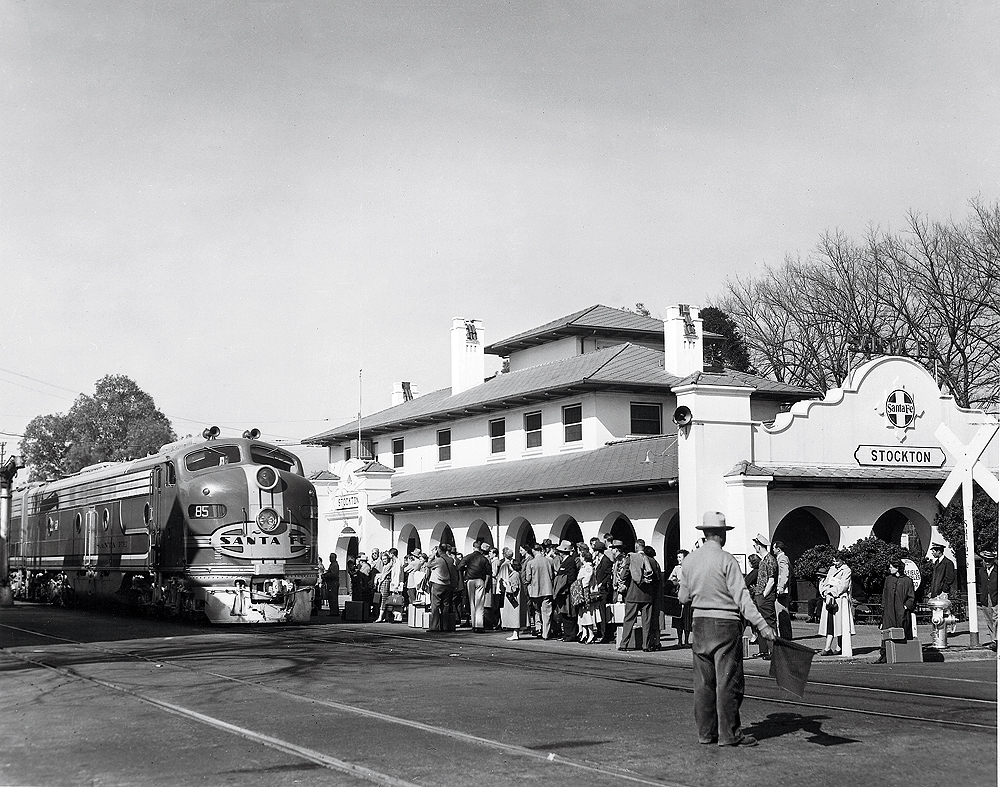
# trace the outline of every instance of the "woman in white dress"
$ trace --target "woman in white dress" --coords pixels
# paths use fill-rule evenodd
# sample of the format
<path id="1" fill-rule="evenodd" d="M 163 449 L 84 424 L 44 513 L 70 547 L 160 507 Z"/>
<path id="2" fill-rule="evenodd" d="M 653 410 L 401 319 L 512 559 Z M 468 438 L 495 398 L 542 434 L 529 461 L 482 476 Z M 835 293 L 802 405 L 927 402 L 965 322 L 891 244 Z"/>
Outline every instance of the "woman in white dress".
<path id="1" fill-rule="evenodd" d="M 851 596 L 851 583 L 852 573 L 850 568 L 838 554 L 833 559 L 833 564 L 820 584 L 819 591 L 823 599 L 819 628 L 819 633 L 826 635 L 825 648 L 819 655 L 823 656 L 840 655 L 840 639 L 843 633 L 843 615 L 846 614 L 850 633 L 854 634 L 853 608 Z"/>

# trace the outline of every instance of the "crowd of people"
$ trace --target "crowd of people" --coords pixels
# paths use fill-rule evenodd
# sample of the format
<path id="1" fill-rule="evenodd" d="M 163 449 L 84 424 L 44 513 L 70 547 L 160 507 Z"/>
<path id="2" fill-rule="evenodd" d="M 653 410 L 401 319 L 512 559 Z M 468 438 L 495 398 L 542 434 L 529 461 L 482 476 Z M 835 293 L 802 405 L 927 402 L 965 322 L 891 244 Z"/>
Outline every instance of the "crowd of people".
<path id="1" fill-rule="evenodd" d="M 681 578 L 679 565 L 666 578 L 653 548 L 638 539 L 632 549 L 610 535 L 579 543 L 546 541 L 522 546 L 516 555 L 509 547 L 501 550 L 478 540 L 468 554 L 460 554 L 454 545 L 441 543 L 426 553 L 417 548 L 400 558 L 395 547 L 349 558 L 345 567 L 346 593 L 370 612 L 367 618 L 379 623 L 406 620 L 409 605 L 427 606 L 427 632 L 443 632 L 466 626 L 475 633 L 502 629 L 510 631 L 509 640 L 532 637 L 590 644 L 618 642 L 619 649 L 641 648 L 646 651 L 660 649 L 660 619 L 667 602 L 677 607 L 672 618 L 680 647 L 690 646 L 690 608 L 675 604 Z M 335 553 L 329 556 L 329 563 L 322 567 L 317 606 L 327 603 L 329 616 L 338 616 L 342 573 Z"/>
<path id="2" fill-rule="evenodd" d="M 580 543 L 545 541 L 520 547 L 517 554 L 477 540 L 465 556 L 450 544 L 438 544 L 428 554 L 416 549 L 400 558 L 397 549 L 377 550 L 348 559 L 345 574 L 347 594 L 368 609 L 367 621 L 396 622 L 407 620 L 407 608 L 415 604 L 427 608 L 426 630 L 440 633 L 467 626 L 474 632 L 507 629 L 512 640 L 534 637 L 586 644 L 617 644 L 619 649 L 659 650 L 661 618 L 670 618 L 679 649 L 691 646 L 692 606 L 678 599 L 689 552 L 681 549 L 668 576 L 663 574 L 655 550 L 640 539 L 630 548 L 609 534 Z M 766 624 L 785 639 L 792 639 L 789 593 L 792 567 L 783 543 L 757 534 L 744 581 L 756 609 Z M 831 565 L 817 576 L 818 595 L 810 605 L 809 617 L 825 640 L 820 656 L 840 655 L 844 627 L 855 634 L 851 567 L 837 554 Z M 915 591 L 901 560 L 892 560 L 886 577 L 880 628 L 903 628 L 908 639 L 913 636 L 910 614 L 915 608 Z M 996 647 L 996 554 L 986 551 L 980 605 L 985 611 L 986 637 Z M 931 550 L 933 573 L 926 594 L 929 598 L 953 592 L 955 567 L 944 555 L 944 546 L 935 542 Z M 336 554 L 330 554 L 329 564 L 322 568 L 318 605 L 327 600 L 331 617 L 339 615 L 341 572 Z M 746 630 L 757 651 L 751 658 L 771 659 L 770 643 L 751 627 Z"/>

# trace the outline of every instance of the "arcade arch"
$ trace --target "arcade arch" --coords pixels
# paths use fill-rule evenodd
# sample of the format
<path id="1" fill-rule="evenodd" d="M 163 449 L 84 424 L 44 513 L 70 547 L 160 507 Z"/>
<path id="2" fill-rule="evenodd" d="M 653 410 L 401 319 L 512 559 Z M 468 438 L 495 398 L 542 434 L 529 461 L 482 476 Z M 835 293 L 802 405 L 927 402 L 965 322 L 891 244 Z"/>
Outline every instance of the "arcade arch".
<path id="1" fill-rule="evenodd" d="M 821 509 L 809 506 L 804 506 L 793 510 L 784 516 L 774 531 L 772 541 L 779 540 L 784 543 L 786 552 L 793 566 L 795 562 L 807 549 L 820 545 L 829 545 L 839 549 L 840 535 L 840 527 L 833 517 Z"/>
<path id="2" fill-rule="evenodd" d="M 495 543 L 489 526 L 483 519 L 477 519 L 471 523 L 468 529 L 466 539 L 466 544 L 463 553 L 468 553 L 472 551 L 473 545 L 476 541 L 484 542 L 492 547 Z"/>
<path id="3" fill-rule="evenodd" d="M 525 517 L 515 517 L 507 527 L 507 533 L 502 545 L 511 549 L 515 556 L 518 556 L 520 547 L 526 545 L 533 546 L 538 543 L 533 526 Z"/>
<path id="4" fill-rule="evenodd" d="M 676 555 L 681 548 L 680 533 L 679 510 L 675 509 L 668 509 L 658 518 L 653 531 L 653 545 L 661 559 L 660 562 L 664 573 L 668 574 L 676 564 Z"/>
<path id="5" fill-rule="evenodd" d="M 406 555 L 411 553 L 415 550 L 421 548 L 421 542 L 418 529 L 411 523 L 407 523 L 400 529 L 396 545 L 397 549 L 401 555 Z"/>
<path id="6" fill-rule="evenodd" d="M 604 517 L 599 529 L 598 535 L 610 534 L 614 539 L 621 540 L 626 550 L 630 552 L 634 550 L 637 536 L 631 521 L 625 514 L 619 511 L 612 511 Z"/>
<path id="7" fill-rule="evenodd" d="M 925 554 L 929 546 L 931 534 L 931 523 L 918 512 L 912 509 L 903 507 L 896 507 L 885 512 L 877 519 L 872 528 L 872 535 L 890 544 L 901 545 L 910 549 L 915 554 Z"/>
<path id="8" fill-rule="evenodd" d="M 431 546 L 442 544 L 446 544 L 452 546 L 456 546 L 454 535 L 450 525 L 446 522 L 438 522 L 432 530 L 431 539 Z"/>
<path id="9" fill-rule="evenodd" d="M 569 515 L 564 514 L 559 516 L 554 520 L 552 528 L 552 541 L 557 544 L 563 540 L 567 540 L 574 544 L 584 541 L 581 527 L 575 518 Z"/>

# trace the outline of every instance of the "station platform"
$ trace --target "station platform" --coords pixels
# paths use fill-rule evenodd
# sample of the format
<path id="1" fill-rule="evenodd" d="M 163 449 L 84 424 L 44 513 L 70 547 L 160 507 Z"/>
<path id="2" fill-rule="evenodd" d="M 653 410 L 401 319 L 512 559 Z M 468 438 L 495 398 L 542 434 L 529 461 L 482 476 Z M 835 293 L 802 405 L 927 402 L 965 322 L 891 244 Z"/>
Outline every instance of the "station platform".
<path id="1" fill-rule="evenodd" d="M 467 627 L 460 627 L 454 632 L 431 634 L 426 636 L 454 638 L 470 638 L 482 644 L 496 638 L 507 646 L 530 648 L 585 650 L 589 653 L 611 652 L 623 656 L 631 656 L 659 661 L 680 661 L 689 665 L 691 657 L 689 648 L 679 646 L 674 631 L 670 629 L 661 632 L 661 650 L 650 652 L 631 650 L 621 652 L 612 644 L 600 644 L 586 645 L 558 640 L 543 641 L 536 637 L 522 636 L 517 640 L 507 640 L 512 632 L 508 630 L 495 630 L 476 635 Z M 922 647 L 924 662 L 979 660 L 997 660 L 997 653 L 984 644 L 974 648 L 969 645 L 968 620 L 957 625 L 955 634 L 949 635 L 947 648 L 940 650 L 932 647 L 933 636 L 930 625 L 917 625 L 917 635 Z M 852 637 L 853 656 L 816 656 L 813 664 L 828 663 L 875 662 L 879 658 L 882 639 L 878 626 L 855 624 L 856 632 Z M 792 621 L 793 641 L 821 652 L 825 643 L 825 636 L 819 633 L 817 624 L 798 619 Z M 409 629 L 405 623 L 341 623 L 342 618 L 329 618 L 322 612 L 311 620 L 315 623 L 356 626 L 394 632 L 404 630 L 414 634 L 425 634 L 422 629 Z M 762 666 L 767 663 L 757 658 L 746 659 L 747 665 L 758 661 Z M 756 646 L 750 646 L 755 653 Z"/>

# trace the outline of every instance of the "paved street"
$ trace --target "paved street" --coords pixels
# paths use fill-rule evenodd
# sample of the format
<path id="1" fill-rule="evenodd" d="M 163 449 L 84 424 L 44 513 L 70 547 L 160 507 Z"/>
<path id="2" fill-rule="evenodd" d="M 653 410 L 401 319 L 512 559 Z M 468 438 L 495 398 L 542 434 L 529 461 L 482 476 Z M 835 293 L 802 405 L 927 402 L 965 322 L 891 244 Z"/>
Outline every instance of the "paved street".
<path id="1" fill-rule="evenodd" d="M 776 688 L 761 660 L 748 661 L 744 725 L 762 741 L 755 749 L 733 750 L 698 745 L 692 730 L 690 651 L 620 653 L 611 647 L 531 640 L 508 642 L 504 633 L 431 635 L 399 625 L 347 624 L 320 617 L 303 627 L 209 628 L 20 604 L 0 611 L 0 785 L 338 785 L 342 784 L 497 785 L 534 780 L 553 785 L 614 784 L 707 785 L 769 783 L 781 778 L 783 784 L 865 783 L 986 785 L 996 783 L 996 661 L 990 654 L 957 646 L 937 662 L 889 666 L 872 664 L 871 631 L 860 628 L 855 659 L 817 659 L 803 700 Z M 796 634 L 806 645 L 813 626 L 797 625 Z"/>

